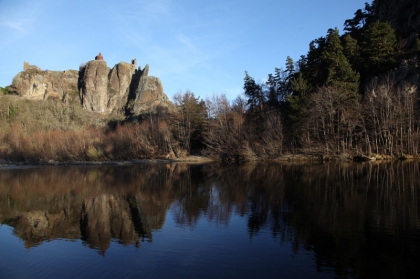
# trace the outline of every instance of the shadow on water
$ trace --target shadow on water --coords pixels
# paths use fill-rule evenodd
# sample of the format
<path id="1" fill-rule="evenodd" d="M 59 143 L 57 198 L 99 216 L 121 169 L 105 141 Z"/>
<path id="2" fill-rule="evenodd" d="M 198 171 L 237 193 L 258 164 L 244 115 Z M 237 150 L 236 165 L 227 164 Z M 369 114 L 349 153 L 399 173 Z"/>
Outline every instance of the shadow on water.
<path id="1" fill-rule="evenodd" d="M 112 241 L 138 247 L 142 241 L 152 242 L 154 232 L 162 228 L 169 215 L 178 226 L 194 229 L 201 219 L 227 228 L 233 216 L 240 216 L 247 219 L 247 230 L 250 238 L 259 238 L 264 231 L 284 243 L 290 243 L 294 254 L 313 250 L 315 264 L 319 272 L 333 269 L 337 277 L 364 277 L 368 278 L 411 277 L 419 272 L 420 231 L 419 204 L 420 177 L 419 162 L 400 161 L 383 163 L 302 164 L 261 164 L 227 165 L 214 164 L 198 165 L 177 164 L 85 167 L 77 166 L 42 167 L 31 169 L 0 170 L 0 221 L 14 228 L 14 234 L 24 241 L 26 249 L 40 245 L 46 240 L 59 239 L 82 239 L 85 245 L 96 250 L 104 256 Z"/>

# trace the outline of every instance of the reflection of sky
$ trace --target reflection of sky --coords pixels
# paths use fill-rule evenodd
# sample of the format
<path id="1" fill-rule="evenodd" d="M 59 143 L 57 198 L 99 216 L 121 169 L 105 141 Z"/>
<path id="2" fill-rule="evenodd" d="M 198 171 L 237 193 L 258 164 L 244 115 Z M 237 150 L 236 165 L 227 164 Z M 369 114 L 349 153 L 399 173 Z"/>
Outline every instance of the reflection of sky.
<path id="1" fill-rule="evenodd" d="M 153 243 L 142 242 L 139 249 L 132 245 L 124 246 L 114 241 L 106 252 L 105 257 L 101 257 L 98 252 L 83 245 L 82 240 L 72 241 L 61 240 L 45 241 L 42 245 L 26 250 L 23 241 L 13 235 L 13 228 L 6 225 L 0 226 L 0 274 L 6 278 L 12 277 L 21 278 L 27 277 L 62 278 L 87 277 L 125 278 L 131 276 L 153 278 L 265 278 L 276 276 L 283 278 L 313 278 L 317 275 L 323 278 L 334 274 L 317 273 L 312 253 L 301 251 L 297 254 L 293 254 L 291 242 L 280 242 L 280 238 L 273 238 L 271 232 L 267 229 L 261 229 L 257 236 L 250 238 L 247 228 L 247 215 L 242 217 L 233 212 L 227 226 L 221 226 L 204 218 L 200 218 L 194 227 L 179 226 L 175 221 L 172 210 L 168 210 L 165 223 L 162 229 L 153 232 Z"/>

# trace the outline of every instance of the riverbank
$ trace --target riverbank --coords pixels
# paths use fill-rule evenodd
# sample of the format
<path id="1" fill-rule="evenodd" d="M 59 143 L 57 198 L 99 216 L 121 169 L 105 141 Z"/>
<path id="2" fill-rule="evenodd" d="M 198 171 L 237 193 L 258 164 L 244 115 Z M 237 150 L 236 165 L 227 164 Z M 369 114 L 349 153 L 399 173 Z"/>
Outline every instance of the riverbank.
<path id="1" fill-rule="evenodd" d="M 339 162 L 368 162 L 396 160 L 420 160 L 420 156 L 405 155 L 397 157 L 398 156 L 383 155 L 375 154 L 370 156 L 364 155 L 356 155 L 352 156 L 347 154 L 332 155 L 318 154 L 287 154 L 273 158 L 264 158 L 254 157 L 246 158 L 241 156 L 231 157 L 225 157 L 217 158 L 200 155 L 191 155 L 179 158 L 167 158 L 145 159 L 121 160 L 93 161 L 57 161 L 53 160 L 36 162 L 32 161 L 26 161 L 22 162 L 9 160 L 0 159 L 0 168 L 4 168 L 20 166 L 51 165 L 127 165 L 150 164 L 181 163 L 198 164 L 216 162 L 234 163 L 256 161 L 265 162 L 295 162 L 299 163 L 308 162 L 328 162 L 332 161 Z"/>
<path id="2" fill-rule="evenodd" d="M 35 162 L 31 161 L 20 162 L 0 159 L 0 168 L 19 166 L 42 165 L 129 165 L 148 164 L 171 163 L 175 163 L 180 162 L 192 164 L 197 163 L 199 164 L 212 162 L 217 161 L 211 158 L 203 156 L 192 155 L 181 158 L 169 159 L 145 159 L 125 160 L 117 161 L 113 160 L 107 161 L 56 161 L 52 160 Z"/>

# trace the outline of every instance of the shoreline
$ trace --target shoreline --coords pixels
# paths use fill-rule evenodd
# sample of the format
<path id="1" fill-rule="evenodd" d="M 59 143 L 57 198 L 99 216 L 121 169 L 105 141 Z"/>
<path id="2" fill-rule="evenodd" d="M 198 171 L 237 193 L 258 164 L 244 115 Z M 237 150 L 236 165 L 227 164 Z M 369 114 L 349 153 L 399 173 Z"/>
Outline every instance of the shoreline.
<path id="1" fill-rule="evenodd" d="M 189 164 L 200 164 L 221 162 L 228 163 L 257 162 L 275 162 L 304 163 L 339 162 L 381 162 L 397 160 L 420 160 L 420 156 L 412 156 L 406 155 L 398 157 L 387 155 L 374 155 L 370 156 L 362 155 L 350 156 L 346 154 L 336 155 L 312 154 L 288 154 L 273 158 L 258 158 L 260 157 L 245 158 L 237 156 L 233 157 L 226 157 L 222 159 L 218 159 L 210 157 L 198 155 L 192 155 L 180 158 L 168 159 L 169 158 L 147 159 L 119 160 L 101 161 L 57 161 L 51 160 L 47 161 L 35 162 L 31 161 L 19 162 L 8 160 L 0 159 L 0 169 L 22 167 L 48 166 L 59 165 L 79 165 L 92 166 L 111 165 L 116 166 L 148 164 L 188 163 Z"/>
<path id="2" fill-rule="evenodd" d="M 84 165 L 89 166 L 112 165 L 129 165 L 152 164 L 157 164 L 178 163 L 201 164 L 206 163 L 217 162 L 217 161 L 205 156 L 196 156 L 194 155 L 181 158 L 173 159 L 138 159 L 117 161 L 113 160 L 109 161 L 56 161 L 52 160 L 44 162 L 15 162 L 8 160 L 4 160 L 0 159 L 0 169 L 8 168 L 21 167 L 48 166 L 61 165 Z"/>

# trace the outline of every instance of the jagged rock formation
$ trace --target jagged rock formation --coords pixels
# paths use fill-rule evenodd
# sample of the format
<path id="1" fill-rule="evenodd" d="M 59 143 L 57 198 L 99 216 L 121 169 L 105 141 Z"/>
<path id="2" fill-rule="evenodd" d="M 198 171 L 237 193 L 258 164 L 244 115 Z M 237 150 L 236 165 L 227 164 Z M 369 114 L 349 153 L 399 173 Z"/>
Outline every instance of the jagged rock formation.
<path id="1" fill-rule="evenodd" d="M 160 79 L 152 76 L 148 76 L 149 69 L 149 65 L 146 65 L 143 71 L 139 68 L 138 73 L 134 80 L 134 85 L 135 91 L 131 95 L 129 101 L 127 105 L 127 110 L 132 114 L 138 115 L 150 111 L 150 107 L 155 109 L 159 107 L 169 109 L 167 110 L 172 110 L 173 108 L 167 96 L 164 94 L 162 85 Z"/>
<path id="2" fill-rule="evenodd" d="M 156 77 L 148 76 L 149 67 L 147 64 L 144 70 L 137 68 L 135 58 L 131 63 L 121 62 L 117 64 L 111 69 L 107 66 L 107 62 L 103 60 L 103 56 L 99 54 L 96 59 L 88 62 L 77 71 L 73 70 L 61 71 L 44 71 L 35 66 L 25 62 L 23 71 L 17 74 L 13 80 L 12 84 L 9 88 L 9 92 L 20 96 L 27 99 L 38 100 L 54 98 L 64 101 L 79 99 L 84 109 L 88 111 L 103 114 L 114 113 L 122 115 L 137 115 L 150 112 L 155 113 L 160 108 L 169 111 L 173 111 L 174 107 L 165 94 L 160 79 Z"/>
<path id="3" fill-rule="evenodd" d="M 163 87 L 159 78 L 148 76 L 149 67 L 147 64 L 144 70 L 139 67 L 137 70 L 135 60 L 130 64 L 125 62 L 121 62 L 115 65 L 113 69 L 108 69 L 104 60 L 94 60 L 87 63 L 80 71 L 81 75 L 80 88 L 80 96 L 84 109 L 89 111 L 101 113 L 116 113 L 123 114 L 125 113 L 138 115 L 143 113 L 152 112 L 156 112 L 157 107 L 162 107 L 171 110 L 172 105 L 163 91 Z"/>
<path id="4" fill-rule="evenodd" d="M 116 111 L 121 110 L 122 113 L 124 113 L 124 109 L 127 103 L 129 95 L 130 88 L 132 77 L 135 72 L 135 65 L 123 62 L 120 62 L 110 71 L 107 92 L 108 94 L 108 102 L 107 107 L 109 111 Z"/>

